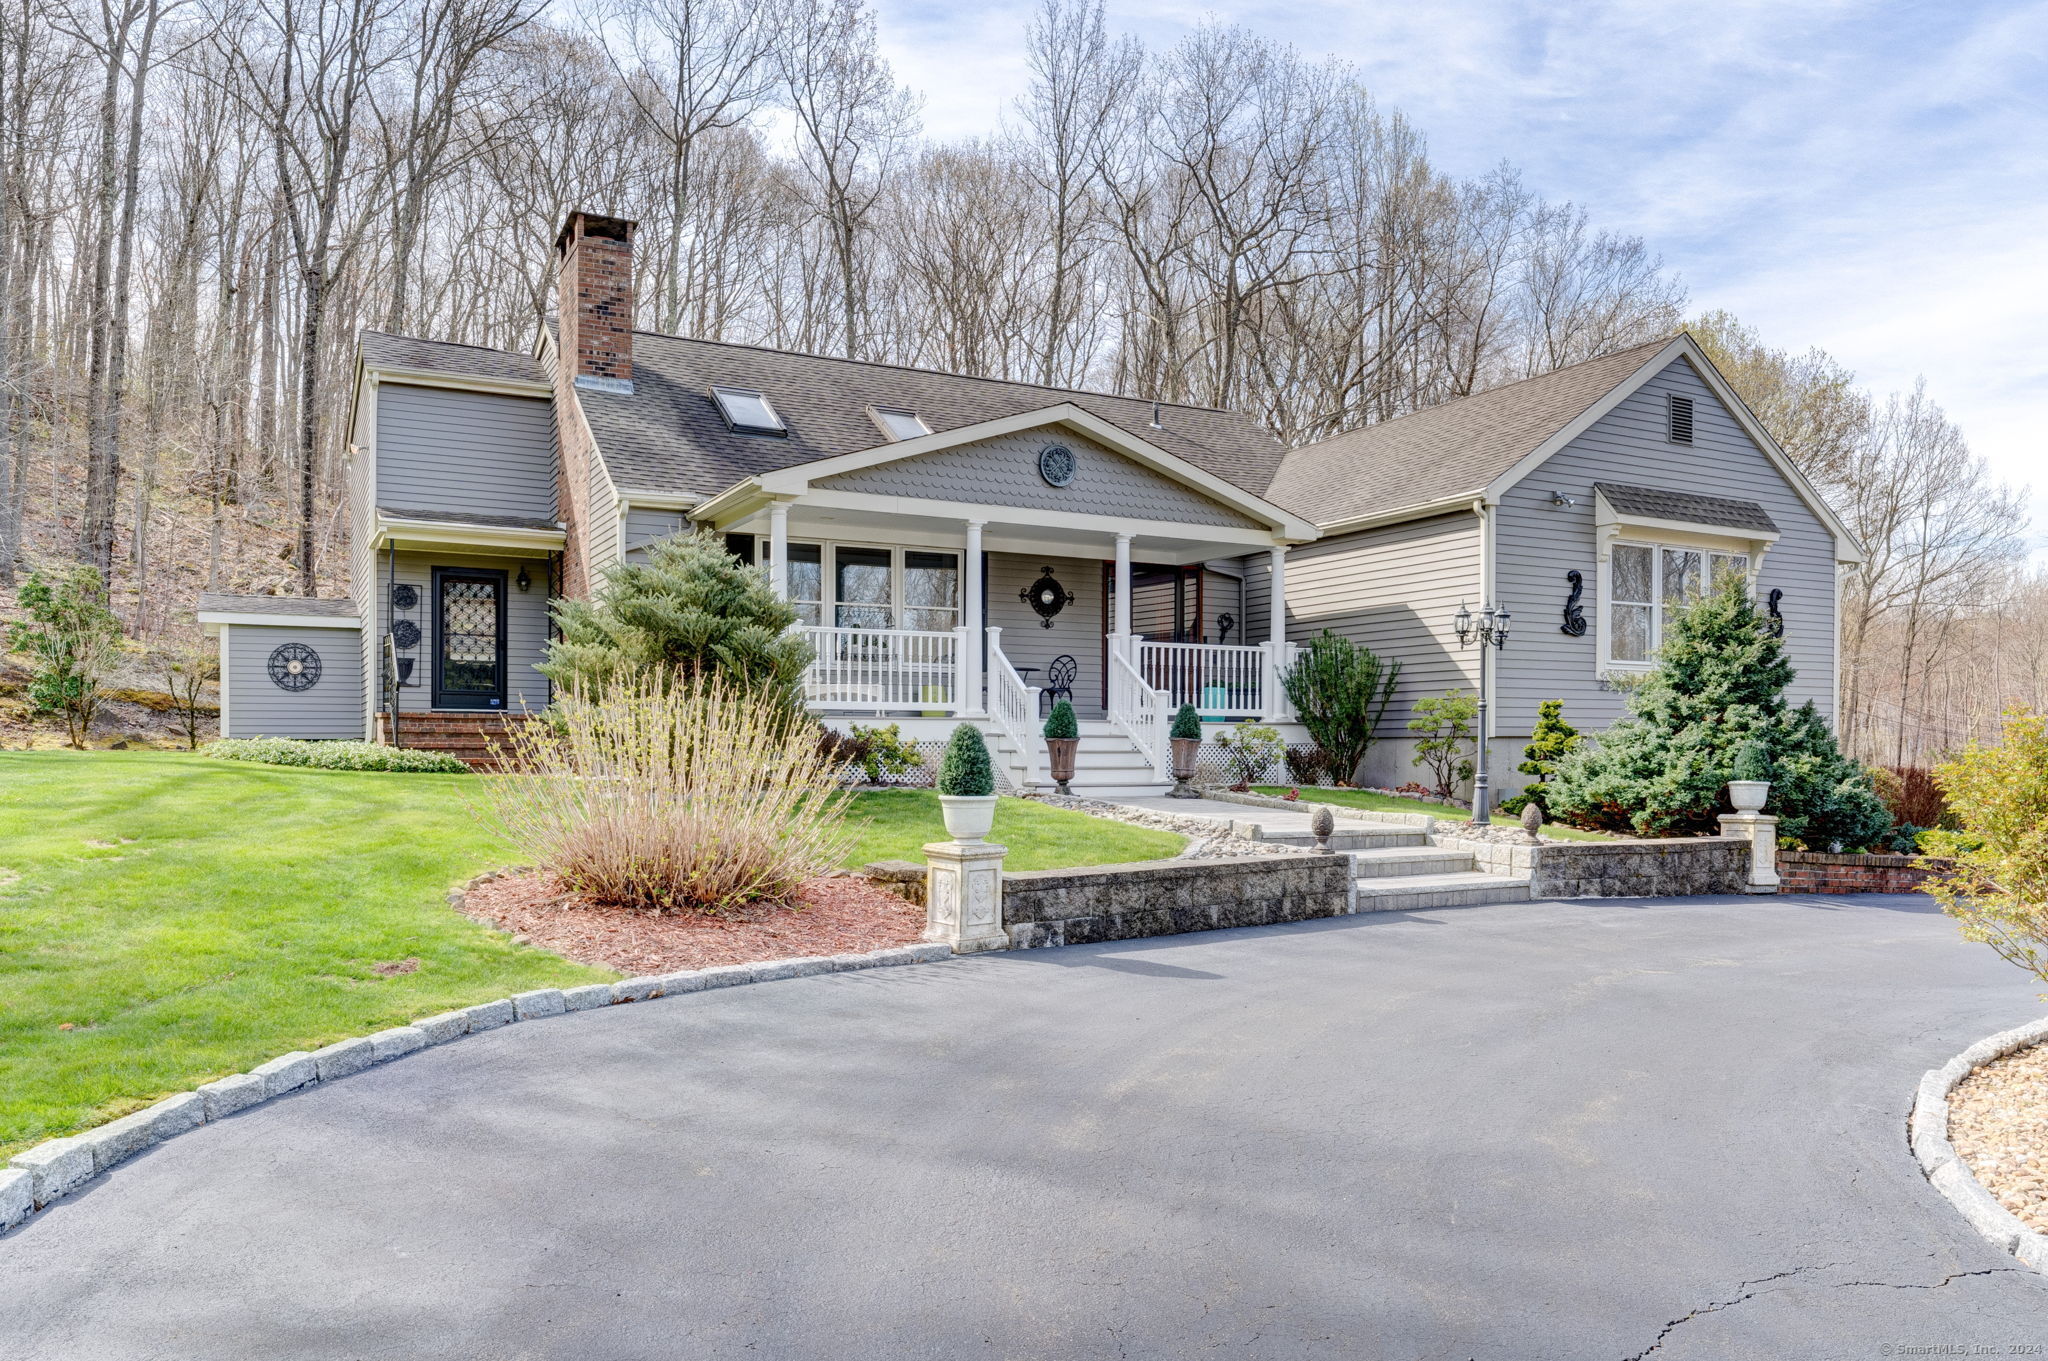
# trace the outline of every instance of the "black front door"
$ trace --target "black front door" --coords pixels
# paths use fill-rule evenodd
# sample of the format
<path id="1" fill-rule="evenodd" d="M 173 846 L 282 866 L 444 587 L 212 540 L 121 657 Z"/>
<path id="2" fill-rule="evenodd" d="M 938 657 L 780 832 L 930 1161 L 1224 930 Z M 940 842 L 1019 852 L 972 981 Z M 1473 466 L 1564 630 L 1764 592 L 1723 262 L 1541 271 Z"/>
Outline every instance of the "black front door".
<path id="1" fill-rule="evenodd" d="M 436 611 L 433 706 L 438 709 L 503 710 L 506 706 L 505 571 L 435 568 L 434 577 Z"/>

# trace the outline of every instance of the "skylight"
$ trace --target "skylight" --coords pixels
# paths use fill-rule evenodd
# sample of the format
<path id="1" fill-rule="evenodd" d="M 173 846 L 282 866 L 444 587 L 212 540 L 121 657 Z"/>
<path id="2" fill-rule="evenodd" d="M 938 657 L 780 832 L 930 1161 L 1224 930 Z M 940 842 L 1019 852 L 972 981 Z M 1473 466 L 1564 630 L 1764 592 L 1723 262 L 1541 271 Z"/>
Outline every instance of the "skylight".
<path id="1" fill-rule="evenodd" d="M 788 430 L 764 394 L 756 390 L 719 386 L 713 386 L 712 393 L 730 427 L 739 432 L 785 435 Z"/>
<path id="2" fill-rule="evenodd" d="M 903 440 L 919 437 L 931 433 L 925 422 L 914 412 L 909 409 L 877 406 L 870 409 L 877 423 L 892 440 Z"/>

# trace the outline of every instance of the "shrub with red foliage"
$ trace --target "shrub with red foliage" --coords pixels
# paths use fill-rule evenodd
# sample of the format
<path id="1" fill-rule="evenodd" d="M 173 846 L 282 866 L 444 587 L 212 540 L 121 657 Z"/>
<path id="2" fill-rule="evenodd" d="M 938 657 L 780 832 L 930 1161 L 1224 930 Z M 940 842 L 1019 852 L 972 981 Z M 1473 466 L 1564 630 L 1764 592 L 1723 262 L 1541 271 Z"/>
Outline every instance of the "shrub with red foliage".
<path id="1" fill-rule="evenodd" d="M 1922 828 L 1938 826 L 1948 814 L 1947 802 L 1929 768 L 1914 766 L 1881 767 L 1876 783 L 1879 794 L 1896 822 Z"/>

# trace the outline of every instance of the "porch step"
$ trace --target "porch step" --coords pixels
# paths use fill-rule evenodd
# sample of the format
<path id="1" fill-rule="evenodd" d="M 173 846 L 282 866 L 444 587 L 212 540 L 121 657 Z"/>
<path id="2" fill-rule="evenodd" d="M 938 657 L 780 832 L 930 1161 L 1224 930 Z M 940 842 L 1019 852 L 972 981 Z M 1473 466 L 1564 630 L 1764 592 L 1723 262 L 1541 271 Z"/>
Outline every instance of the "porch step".
<path id="1" fill-rule="evenodd" d="M 1477 868 L 1470 852 L 1451 849 L 1439 849 L 1417 844 L 1352 851 L 1351 858 L 1355 877 L 1362 882 L 1371 879 L 1398 878 L 1472 872 Z"/>
<path id="2" fill-rule="evenodd" d="M 399 713 L 396 745 L 404 749 L 435 751 L 455 756 L 474 768 L 491 769 L 498 765 L 492 752 L 509 746 L 511 731 L 528 720 L 527 715 L 498 713 L 458 714 L 411 714 Z M 375 716 L 379 740 L 390 741 L 389 714 L 381 711 Z"/>
<path id="3" fill-rule="evenodd" d="M 1476 872 L 1421 874 L 1356 880 L 1356 912 L 1400 911 L 1510 903 L 1531 901 L 1531 882 L 1528 877 Z"/>

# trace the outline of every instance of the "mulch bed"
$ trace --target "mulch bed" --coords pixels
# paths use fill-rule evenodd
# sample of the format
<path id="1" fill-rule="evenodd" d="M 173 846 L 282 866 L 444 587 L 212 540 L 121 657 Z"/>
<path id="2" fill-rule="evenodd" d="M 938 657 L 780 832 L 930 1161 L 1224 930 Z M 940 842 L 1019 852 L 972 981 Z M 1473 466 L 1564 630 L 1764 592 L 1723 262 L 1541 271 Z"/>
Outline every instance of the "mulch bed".
<path id="1" fill-rule="evenodd" d="M 806 881 L 793 905 L 760 905 L 717 916 L 694 912 L 659 914 L 588 903 L 565 891 L 550 875 L 527 873 L 490 879 L 466 891 L 459 907 L 469 917 L 514 934 L 516 938 L 579 962 L 610 967 L 630 976 L 799 957 L 859 953 L 918 942 L 925 925 L 925 911 L 859 877 L 830 877 Z"/>
<path id="2" fill-rule="evenodd" d="M 1958 1154 L 1990 1194 L 2032 1229 L 2048 1232 L 2048 1046 L 2032 1046 L 1977 1068 L 1949 1094 L 1949 1137 Z"/>

